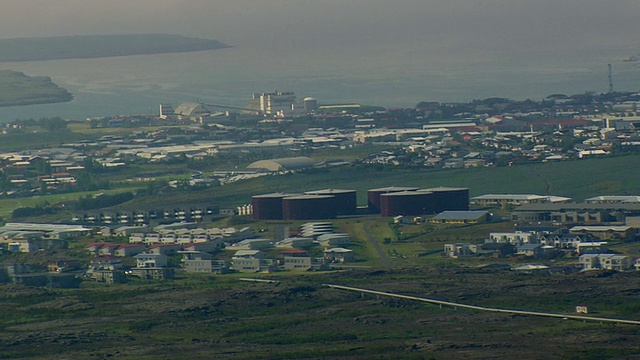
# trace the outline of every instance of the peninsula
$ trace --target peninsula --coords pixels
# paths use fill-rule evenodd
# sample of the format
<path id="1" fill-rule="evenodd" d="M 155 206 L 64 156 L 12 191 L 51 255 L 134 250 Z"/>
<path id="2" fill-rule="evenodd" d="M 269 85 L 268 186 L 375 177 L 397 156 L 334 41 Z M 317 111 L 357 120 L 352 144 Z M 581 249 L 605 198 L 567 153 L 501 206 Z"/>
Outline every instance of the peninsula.
<path id="1" fill-rule="evenodd" d="M 45 76 L 31 77 L 23 73 L 9 70 L 0 70 L 0 106 L 14 106 L 53 103 L 72 101 L 73 95 L 65 89 L 52 82 L 51 78 Z"/>
<path id="2" fill-rule="evenodd" d="M 95 58 L 136 55 L 188 52 L 212 50 L 231 47 L 216 40 L 188 37 L 179 35 L 157 34 L 138 34 L 134 35 L 97 35 L 30 38 L 20 38 L 0 39 L 0 62 L 11 62 Z"/>

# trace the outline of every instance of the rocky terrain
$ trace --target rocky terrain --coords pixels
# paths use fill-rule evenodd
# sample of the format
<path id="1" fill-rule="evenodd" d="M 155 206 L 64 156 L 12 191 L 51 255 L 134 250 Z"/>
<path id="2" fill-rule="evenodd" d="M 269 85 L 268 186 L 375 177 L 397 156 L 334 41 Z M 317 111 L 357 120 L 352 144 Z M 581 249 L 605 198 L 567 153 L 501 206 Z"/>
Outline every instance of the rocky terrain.
<path id="1" fill-rule="evenodd" d="M 412 269 L 381 271 L 356 271 L 278 276 L 273 284 L 241 281 L 237 278 L 208 276 L 184 278 L 169 282 L 133 282 L 118 286 L 86 283 L 78 290 L 43 289 L 6 285 L 0 289 L 0 358 L 48 359 L 54 354 L 58 359 L 163 359 L 175 358 L 176 354 L 194 359 L 226 358 L 249 359 L 276 358 L 325 358 L 348 359 L 393 358 L 477 359 L 498 358 L 625 358 L 640 353 L 640 332 L 638 326 L 605 324 L 452 309 L 397 299 L 364 295 L 327 288 L 324 283 L 341 284 L 472 304 L 524 310 L 543 310 L 570 314 L 578 304 L 588 305 L 593 316 L 606 316 L 639 320 L 640 298 L 637 273 L 600 273 L 545 276 L 489 270 L 426 267 Z"/>

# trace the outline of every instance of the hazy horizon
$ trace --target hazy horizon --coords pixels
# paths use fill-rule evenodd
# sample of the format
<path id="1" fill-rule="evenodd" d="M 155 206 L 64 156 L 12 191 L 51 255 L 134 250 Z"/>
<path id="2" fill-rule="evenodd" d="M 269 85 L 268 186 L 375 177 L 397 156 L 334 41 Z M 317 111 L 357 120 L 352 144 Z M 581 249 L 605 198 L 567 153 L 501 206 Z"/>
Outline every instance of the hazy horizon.
<path id="1" fill-rule="evenodd" d="M 631 55 L 640 51 L 640 24 L 637 20 L 640 2 L 627 0 L 600 1 L 592 0 L 541 0 L 534 2 L 522 0 L 404 0 L 397 2 L 378 0 L 273 0 L 266 2 L 243 0 L 132 0 L 113 0 L 106 2 L 79 0 L 5 0 L 0 18 L 0 33 L 2 37 L 26 37 L 136 33 L 169 33 L 212 38 L 237 46 L 249 46 L 281 50 L 293 47 L 369 48 L 372 52 L 379 48 L 407 48 L 427 46 L 439 51 L 451 51 L 454 57 L 466 50 L 490 56 L 507 56 L 511 54 L 560 51 L 572 52 L 595 47 L 617 48 L 628 47 Z"/>
<path id="2" fill-rule="evenodd" d="M 130 58 L 105 61 L 17 63 L 0 63 L 0 68 L 24 71 L 31 75 L 49 75 L 61 85 L 70 87 L 78 100 L 68 106 L 82 105 L 81 100 L 97 89 L 111 93 L 123 89 L 135 95 L 180 101 L 180 96 L 171 97 L 170 90 L 177 87 L 192 98 L 226 96 L 237 103 L 254 92 L 286 88 L 333 101 L 345 97 L 350 101 L 374 102 L 383 100 L 383 105 L 407 105 L 421 100 L 452 101 L 494 96 L 528 98 L 559 92 L 607 91 L 606 64 L 613 63 L 616 90 L 640 90 L 640 68 L 622 60 L 640 52 L 640 23 L 636 18 L 640 8 L 640 2 L 627 0 L 600 1 L 592 0 L 527 1 L 522 0 L 404 0 L 396 2 L 377 0 L 274 0 L 267 2 L 243 0 L 114 0 L 106 2 L 79 0 L 5 0 L 0 18 L 0 33 L 3 38 L 84 35 L 155 33 L 177 34 L 218 40 L 234 47 L 207 55 L 157 57 L 148 61 Z M 145 93 L 162 87 L 163 93 Z"/>

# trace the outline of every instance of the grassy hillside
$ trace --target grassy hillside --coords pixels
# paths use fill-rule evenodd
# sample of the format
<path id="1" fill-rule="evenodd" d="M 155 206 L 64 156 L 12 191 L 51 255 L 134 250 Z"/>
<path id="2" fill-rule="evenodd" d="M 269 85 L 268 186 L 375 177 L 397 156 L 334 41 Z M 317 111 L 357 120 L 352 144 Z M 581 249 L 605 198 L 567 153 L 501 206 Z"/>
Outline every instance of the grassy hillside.
<path id="1" fill-rule="evenodd" d="M 640 163 L 640 155 L 627 156 L 554 163 L 520 165 L 512 167 L 442 170 L 413 170 L 390 168 L 380 171 L 367 167 L 351 166 L 325 170 L 315 170 L 300 174 L 277 176 L 268 176 L 201 191 L 168 193 L 160 197 L 137 199 L 130 204 L 131 207 L 149 208 L 158 207 L 167 203 L 177 204 L 214 203 L 226 206 L 234 206 L 250 202 L 252 195 L 279 191 L 290 192 L 298 192 L 328 188 L 344 188 L 358 190 L 358 204 L 366 204 L 366 191 L 371 188 L 387 186 L 412 186 L 423 187 L 450 186 L 469 187 L 471 197 L 488 193 L 529 193 L 554 195 L 571 197 L 578 201 L 597 195 L 640 195 L 640 173 L 633 170 L 634 164 Z"/>
<path id="2" fill-rule="evenodd" d="M 31 77 L 24 74 L 24 73 L 6 70 L 0 70 L 0 106 L 9 106 L 39 104 L 71 101 L 73 96 L 66 90 L 53 83 L 49 77 Z"/>

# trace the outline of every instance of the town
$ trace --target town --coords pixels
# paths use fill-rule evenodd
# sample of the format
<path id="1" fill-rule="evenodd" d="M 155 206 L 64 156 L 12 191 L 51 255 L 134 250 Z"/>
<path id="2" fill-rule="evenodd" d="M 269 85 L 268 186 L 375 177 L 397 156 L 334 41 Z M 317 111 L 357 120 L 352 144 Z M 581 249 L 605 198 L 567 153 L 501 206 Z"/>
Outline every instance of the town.
<path id="1" fill-rule="evenodd" d="M 166 203 L 161 200 L 167 194 L 185 192 L 191 194 L 228 188 L 233 184 L 314 171 L 345 171 L 354 167 L 436 171 L 523 166 L 539 163 L 580 161 L 636 154 L 640 144 L 638 107 L 640 93 L 583 94 L 570 96 L 554 94 L 539 102 L 494 98 L 458 104 L 422 102 L 412 109 L 387 109 L 356 104 L 322 105 L 309 96 L 298 103 L 293 92 L 255 93 L 246 107 L 185 103 L 175 107 L 162 103 L 158 114 L 70 121 L 57 118 L 7 122 L 0 137 L 16 139 L 29 135 L 37 145 L 1 152 L 0 197 L 7 201 L 38 200 L 32 205 L 5 210 L 5 226 L 0 229 L 6 281 L 53 286 L 77 286 L 82 279 L 113 283 L 133 277 L 146 280 L 173 278 L 176 273 L 213 273 L 330 270 L 373 264 L 363 247 L 374 246 L 385 265 L 390 260 L 379 248 L 381 242 L 400 267 L 402 258 L 393 247 L 409 232 L 426 233 L 485 224 L 484 233 L 468 241 L 416 246 L 421 252 L 462 262 L 474 257 L 490 265 L 494 259 L 508 259 L 498 265 L 518 271 L 551 273 L 593 270 L 624 271 L 640 268 L 640 259 L 623 250 L 626 243 L 636 240 L 640 223 L 640 196 L 604 194 L 578 201 L 565 196 L 521 194 L 478 194 L 474 188 L 391 186 L 377 188 L 306 190 L 236 196 L 230 201 L 213 201 L 201 196 Z M 353 222 L 375 220 L 389 229 L 381 239 L 354 234 Z M 52 252 L 46 263 L 12 262 L 11 253 L 35 253 Z M 86 251 L 83 257 L 69 256 L 65 252 L 81 246 Z M 38 136 L 48 136 L 46 144 L 37 144 Z M 236 221 L 245 226 L 218 226 Z M 366 191 L 367 203 L 357 198 Z M 135 200 L 154 200 L 144 206 Z"/>

